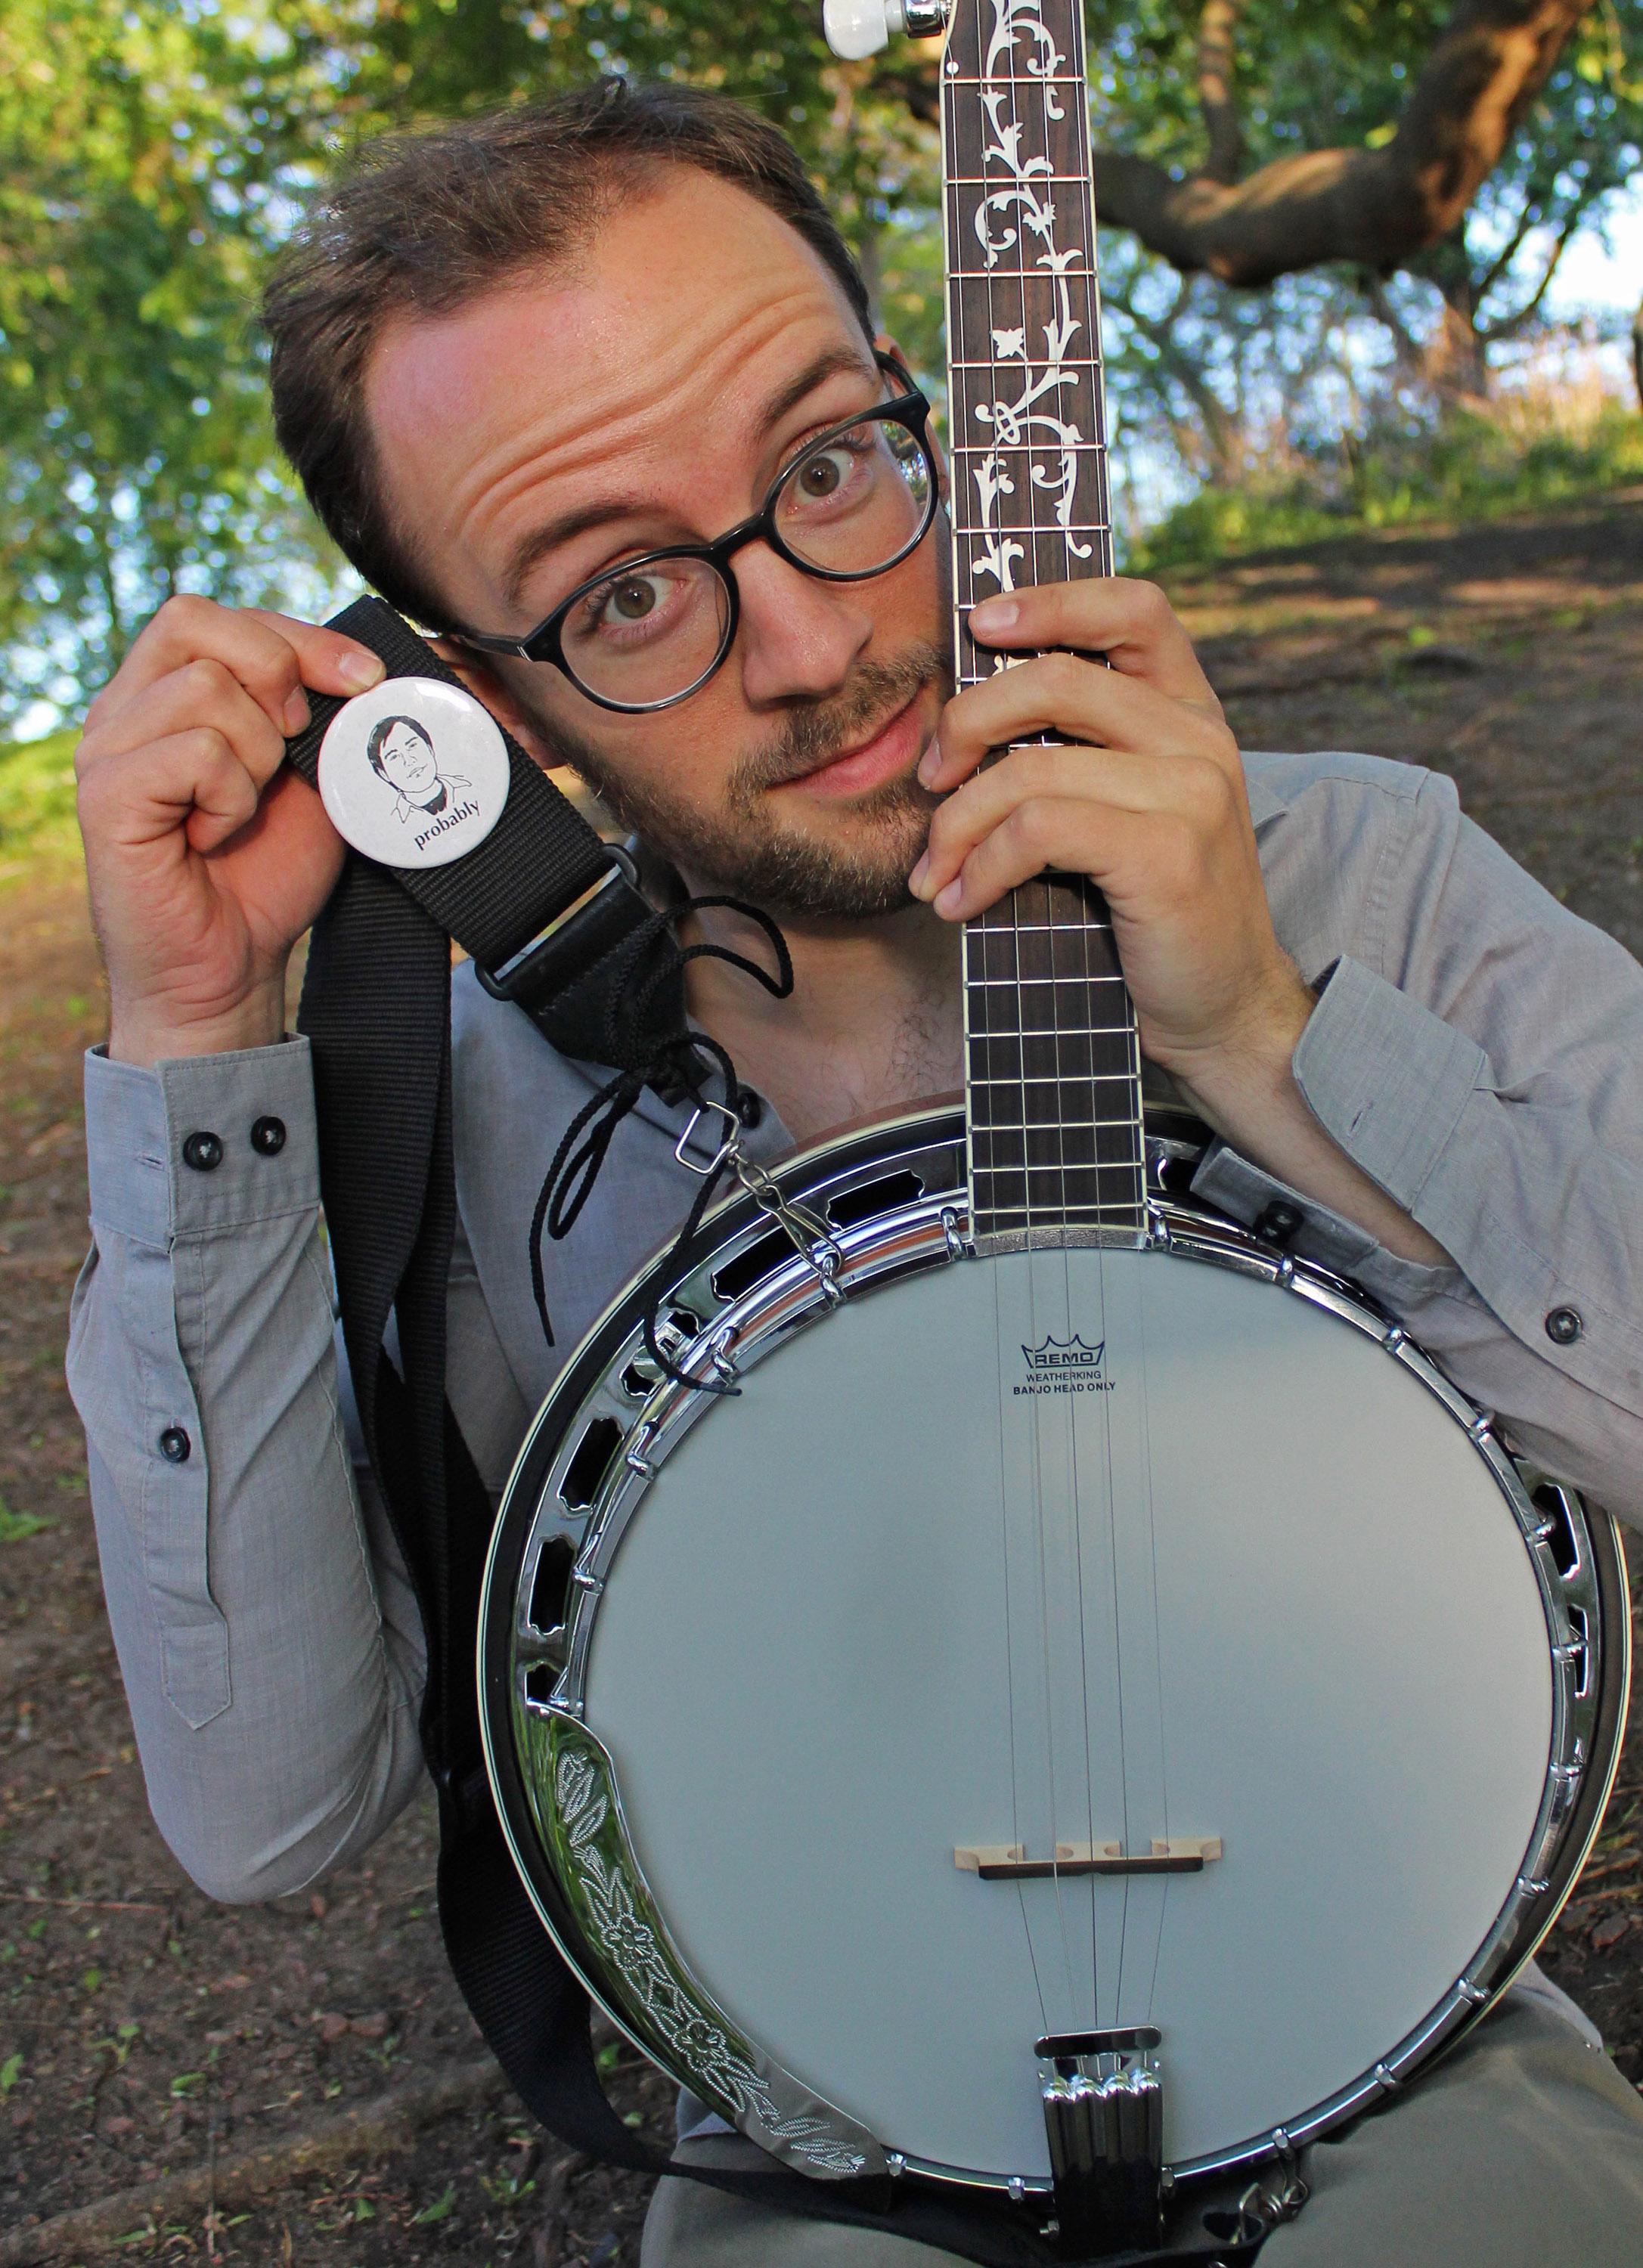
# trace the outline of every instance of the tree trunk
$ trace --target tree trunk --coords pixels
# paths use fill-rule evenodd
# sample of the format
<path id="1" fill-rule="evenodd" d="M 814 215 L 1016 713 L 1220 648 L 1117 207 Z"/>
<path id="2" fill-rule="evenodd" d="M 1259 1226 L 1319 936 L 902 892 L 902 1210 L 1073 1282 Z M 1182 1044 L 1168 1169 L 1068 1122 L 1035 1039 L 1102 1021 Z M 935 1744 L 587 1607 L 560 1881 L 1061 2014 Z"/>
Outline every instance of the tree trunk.
<path id="1" fill-rule="evenodd" d="M 1421 350 L 1421 375 L 1446 409 L 1481 402 L 1488 397 L 1489 376 L 1485 342 L 1477 324 L 1478 286 L 1459 229 L 1420 261 L 1418 270 L 1436 284 L 1441 296 L 1439 320 Z"/>

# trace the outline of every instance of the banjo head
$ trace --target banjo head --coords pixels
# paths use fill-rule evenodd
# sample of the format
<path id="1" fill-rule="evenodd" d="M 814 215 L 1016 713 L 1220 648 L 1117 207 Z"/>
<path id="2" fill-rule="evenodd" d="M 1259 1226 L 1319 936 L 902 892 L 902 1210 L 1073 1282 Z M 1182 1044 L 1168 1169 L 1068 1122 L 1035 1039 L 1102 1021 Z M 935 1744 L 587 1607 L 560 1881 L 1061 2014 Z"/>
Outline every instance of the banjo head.
<path id="1" fill-rule="evenodd" d="M 843 1254 L 838 1300 L 763 1215 L 726 1208 L 664 1306 L 682 1367 L 740 1388 L 733 1398 L 659 1381 L 637 1351 L 643 1287 L 595 1329 L 522 1452 L 494 1542 L 481 1648 L 492 1784 L 538 1910 L 609 2010 L 656 2058 L 768 2148 L 822 2175 L 900 2164 L 948 2179 L 1049 2186 L 1038 2042 L 1099 2029 L 1156 2027 L 1167 2159 L 1180 2176 L 1301 2145 L 1399 2085 L 1461 2029 L 1533 1949 L 1595 1830 L 1624 1718 L 1624 1618 L 1601 1621 L 1618 1546 L 1566 1491 L 1530 1488 L 1475 1413 L 1399 1332 L 1345 1287 L 1188 1208 L 1160 1209 L 1150 1244 L 969 1251 L 951 1122 L 926 1122 L 807 1160 L 782 1176 L 827 1216 Z"/>

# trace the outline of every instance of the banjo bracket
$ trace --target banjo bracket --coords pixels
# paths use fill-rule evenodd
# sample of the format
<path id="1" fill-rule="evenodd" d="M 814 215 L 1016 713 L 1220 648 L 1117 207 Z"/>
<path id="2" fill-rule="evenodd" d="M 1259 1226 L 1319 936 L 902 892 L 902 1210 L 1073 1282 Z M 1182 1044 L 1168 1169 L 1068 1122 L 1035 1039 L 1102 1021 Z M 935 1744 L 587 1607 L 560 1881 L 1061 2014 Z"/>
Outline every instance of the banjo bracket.
<path id="1" fill-rule="evenodd" d="M 1072 2257 L 1153 2249 L 1161 2242 L 1164 2198 L 1162 2080 L 1155 2057 L 1162 2036 L 1156 2027 L 1147 2025 L 1049 2036 L 1036 2040 L 1059 2243 Z"/>
<path id="2" fill-rule="evenodd" d="M 780 1229 L 818 1279 L 829 1307 L 839 1305 L 845 1294 L 838 1279 L 844 1255 L 826 1223 L 807 1206 L 789 1198 L 775 1178 L 741 1150 L 740 1120 L 723 1103 L 709 1102 L 696 1106 L 683 1130 L 674 1150 L 674 1157 L 689 1170 L 705 1177 L 729 1165 L 744 1190 Z M 726 1123 L 726 1131 L 707 1165 L 700 1165 L 686 1152 L 703 1116 L 712 1112 Z"/>

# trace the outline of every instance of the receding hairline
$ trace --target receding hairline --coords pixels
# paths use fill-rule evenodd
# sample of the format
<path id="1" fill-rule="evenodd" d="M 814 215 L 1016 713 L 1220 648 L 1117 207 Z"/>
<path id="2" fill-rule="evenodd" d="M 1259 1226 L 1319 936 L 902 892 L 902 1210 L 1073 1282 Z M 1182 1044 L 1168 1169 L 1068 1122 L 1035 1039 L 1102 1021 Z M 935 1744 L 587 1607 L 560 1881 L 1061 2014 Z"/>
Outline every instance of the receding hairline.
<path id="1" fill-rule="evenodd" d="M 387 507 L 373 437 L 363 431 L 362 372 L 383 335 L 421 315 L 436 316 L 545 274 L 565 273 L 615 208 L 653 193 L 674 172 L 696 172 L 739 188 L 791 227 L 838 283 L 865 339 L 874 332 L 869 294 L 858 264 L 789 137 L 750 106 L 685 83 L 605 77 L 540 99 L 392 133 L 357 149 L 326 184 L 280 254 L 262 295 L 261 329 L 269 344 L 270 394 L 276 435 L 321 523 L 365 579 L 413 619 L 437 620 L 440 601 L 402 550 Z"/>
<path id="2" fill-rule="evenodd" d="M 372 379 L 386 352 L 414 333 L 492 302 L 551 285 L 573 289 L 591 273 L 598 239 L 612 224 L 638 205 L 656 202 L 674 187 L 694 180 L 731 195 L 779 228 L 792 242 L 797 257 L 814 269 L 850 327 L 859 328 L 871 361 L 875 345 L 873 329 L 852 305 L 828 262 L 789 217 L 774 210 L 743 185 L 682 158 L 617 153 L 608 170 L 625 174 L 620 189 L 593 199 L 594 206 L 569 242 L 471 282 L 468 289 L 440 294 L 433 303 L 406 298 L 389 310 L 380 322 L 359 366 L 357 399 L 357 432 L 368 477 L 401 556 L 414 567 L 430 593 L 439 590 L 439 578 L 413 529 L 406 525 L 381 453 L 371 402 Z M 823 354 L 791 384 L 778 388 L 770 406 L 773 417 L 785 413 L 793 394 L 814 390 L 839 358 Z M 544 544 L 527 538 L 533 556 L 514 556 L 507 578 L 513 592 L 541 556 Z M 550 529 L 556 541 L 569 538 Z"/>

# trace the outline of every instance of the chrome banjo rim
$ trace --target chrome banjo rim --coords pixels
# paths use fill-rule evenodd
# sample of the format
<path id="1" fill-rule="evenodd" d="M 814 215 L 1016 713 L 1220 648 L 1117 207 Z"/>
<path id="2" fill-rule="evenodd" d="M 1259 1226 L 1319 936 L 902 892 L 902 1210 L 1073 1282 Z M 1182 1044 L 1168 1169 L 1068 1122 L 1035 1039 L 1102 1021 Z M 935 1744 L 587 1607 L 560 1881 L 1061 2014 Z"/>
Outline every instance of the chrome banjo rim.
<path id="1" fill-rule="evenodd" d="M 729 1197 L 710 1214 L 694 1244 L 627 1285 L 585 1336 L 530 1428 L 509 1479 L 487 1558 L 479 1625 L 481 1719 L 488 1774 L 508 1843 L 539 1918 L 591 1995 L 636 2046 L 772 2153 L 813 2176 L 902 2171 L 950 2185 L 1047 2198 L 1048 2177 L 1001 2176 L 900 2155 L 763 2054 L 704 1991 L 673 1944 L 632 1848 L 614 1768 L 582 1719 L 584 1676 L 604 1580 L 658 1465 L 719 1395 L 660 1380 L 638 1347 L 638 1318 L 659 1287 L 668 1353 L 697 1378 L 727 1380 L 829 1313 L 842 1297 L 969 1256 L 962 1115 L 914 1114 L 789 1160 L 774 1176 L 785 1193 L 822 1211 L 836 1262 L 805 1256 L 748 1195 Z M 1442 1404 L 1485 1462 L 1517 1525 L 1536 1576 L 1552 1662 L 1552 1734 L 1541 1804 L 1517 1878 L 1484 1941 L 1447 1993 L 1369 2072 L 1283 2124 L 1168 2168 L 1175 2181 L 1197 2179 L 1291 2154 L 1393 2095 L 1462 2036 L 1521 1970 L 1551 1928 L 1595 1841 L 1618 1763 L 1631 1666 L 1624 1558 L 1614 1521 L 1505 1450 L 1489 1418 L 1457 1391 L 1404 1331 L 1340 1278 L 1278 1251 L 1165 1187 L 1190 1147 L 1152 1142 L 1148 1244 L 1174 1256 L 1232 1269 L 1301 1298 L 1374 1339 Z M 528 1619 L 543 1550 L 569 1551 L 566 1625 L 555 1644 Z M 519 1740 L 545 1748 L 565 1804 L 538 1805 L 520 1768 Z M 610 1950 L 614 1913 L 637 1967 L 626 1976 Z M 667 2013 L 646 2007 L 634 1977 L 647 1978 Z"/>

